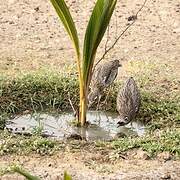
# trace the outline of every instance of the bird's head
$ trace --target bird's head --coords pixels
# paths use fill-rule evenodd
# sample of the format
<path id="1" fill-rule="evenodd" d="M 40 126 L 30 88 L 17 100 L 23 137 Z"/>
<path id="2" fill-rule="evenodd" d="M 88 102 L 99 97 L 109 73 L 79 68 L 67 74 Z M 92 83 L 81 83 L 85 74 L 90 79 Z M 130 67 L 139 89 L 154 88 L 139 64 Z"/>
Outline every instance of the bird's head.
<path id="1" fill-rule="evenodd" d="M 124 126 L 131 122 L 134 118 L 134 113 L 133 109 L 129 109 L 128 111 L 126 108 L 126 111 L 121 111 L 123 112 L 119 113 L 119 117 L 118 118 L 119 120 L 117 124 L 118 124 L 118 128 L 120 126 Z"/>
<path id="2" fill-rule="evenodd" d="M 118 123 L 117 122 L 119 128 L 119 126 L 124 126 L 130 122 L 131 120 L 129 116 L 124 116 L 126 117 L 120 117 Z"/>
<path id="3" fill-rule="evenodd" d="M 121 67 L 123 65 L 121 65 L 119 60 L 114 60 L 113 62 L 113 66 L 116 67 Z"/>

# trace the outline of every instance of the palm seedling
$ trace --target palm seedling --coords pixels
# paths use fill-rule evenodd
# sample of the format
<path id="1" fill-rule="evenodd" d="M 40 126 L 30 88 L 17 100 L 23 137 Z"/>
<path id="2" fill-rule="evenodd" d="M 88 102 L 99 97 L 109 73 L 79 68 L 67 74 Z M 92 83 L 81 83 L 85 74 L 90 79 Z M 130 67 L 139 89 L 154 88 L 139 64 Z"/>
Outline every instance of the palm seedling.
<path id="1" fill-rule="evenodd" d="M 24 178 L 26 178 L 28 180 L 40 180 L 42 179 L 37 176 L 35 176 L 33 175 L 22 167 L 17 165 L 13 165 L 8 167 L 3 171 L 2 175 L 4 175 L 8 173 L 18 173 L 20 175 L 24 176 Z M 72 178 L 65 170 L 63 180 L 72 180 Z"/>
<path id="2" fill-rule="evenodd" d="M 89 21 L 86 31 L 84 41 L 82 57 L 80 51 L 79 41 L 75 24 L 68 8 L 64 0 L 50 0 L 55 9 L 57 13 L 72 41 L 76 52 L 77 60 L 77 66 L 79 78 L 80 96 L 79 110 L 78 117 L 78 121 L 80 122 L 81 126 L 84 126 L 86 122 L 87 103 L 87 99 L 89 88 L 90 83 L 92 75 L 92 71 L 96 55 L 97 49 L 104 35 L 107 28 L 116 5 L 117 0 L 97 0 Z"/>

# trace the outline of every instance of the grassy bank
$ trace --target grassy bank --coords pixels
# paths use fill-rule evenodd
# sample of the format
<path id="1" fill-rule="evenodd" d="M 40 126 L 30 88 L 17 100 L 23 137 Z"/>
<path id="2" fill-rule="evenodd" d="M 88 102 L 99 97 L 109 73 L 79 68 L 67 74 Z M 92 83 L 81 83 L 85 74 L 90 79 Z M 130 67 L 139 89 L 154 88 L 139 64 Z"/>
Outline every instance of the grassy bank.
<path id="1" fill-rule="evenodd" d="M 75 74 L 71 73 L 62 74 L 49 72 L 38 72 L 24 75 L 13 78 L 1 78 L 0 83 L 0 93 L 1 91 L 0 100 L 0 127 L 2 128 L 7 117 L 14 115 L 18 113 L 30 112 L 43 111 L 65 111 L 71 109 L 70 104 L 68 99 L 70 94 L 70 99 L 76 108 L 78 104 L 78 86 L 77 77 Z M 180 124 L 180 120 L 179 96 L 174 93 L 170 96 L 162 94 L 157 93 L 146 89 L 145 81 L 140 81 L 139 79 L 139 84 L 141 92 L 142 100 L 142 104 L 140 112 L 138 117 L 141 121 L 149 123 L 152 129 L 170 127 L 176 127 Z M 117 91 L 120 87 L 123 81 L 117 82 L 114 86 L 110 88 L 110 92 L 106 92 L 102 100 L 102 104 L 101 108 L 104 110 L 116 111 L 116 97 Z M 111 95 L 107 97 L 107 103 L 104 105 L 103 101 L 108 93 Z M 159 88 L 156 89 L 159 93 Z"/>
<path id="2" fill-rule="evenodd" d="M 134 149 L 141 149 L 148 152 L 152 157 L 161 152 L 166 151 L 179 157 L 180 151 L 179 143 L 180 139 L 180 97 L 178 87 L 178 80 L 176 76 L 168 75 L 166 71 L 161 67 L 153 65 L 138 63 L 135 64 L 131 63 L 125 66 L 127 75 L 126 77 L 133 76 L 136 80 L 141 91 L 142 101 L 141 109 L 137 118 L 142 121 L 147 123 L 147 128 L 149 129 L 149 133 L 146 137 L 124 138 L 111 142 L 105 142 L 92 143 L 82 142 L 74 143 L 62 142 L 46 139 L 39 136 L 26 137 L 24 136 L 17 136 L 1 131 L 0 136 L 0 155 L 16 153 L 25 153 L 52 154 L 60 150 L 65 150 L 67 147 L 74 151 L 82 149 L 89 151 L 89 149 L 113 151 L 116 157 L 117 154 Z M 0 78 L 0 127 L 3 129 L 6 119 L 14 116 L 17 114 L 41 111 L 54 111 L 59 112 L 69 110 L 71 110 L 68 98 L 68 93 L 73 104 L 76 106 L 78 105 L 78 87 L 77 76 L 74 69 L 69 71 L 65 70 L 64 73 L 60 73 L 44 70 L 12 77 L 6 76 Z M 117 91 L 123 83 L 125 78 L 123 77 L 120 81 L 116 82 L 104 96 L 102 99 L 101 109 L 115 111 L 116 109 L 116 97 Z M 103 102 L 109 92 L 110 96 L 107 97 L 107 104 Z"/>
<path id="3" fill-rule="evenodd" d="M 103 142 L 101 141 L 97 142 L 75 141 L 77 140 L 71 141 L 60 141 L 52 140 L 38 136 L 33 136 L 29 137 L 25 136 L 13 135 L 7 132 L 1 132 L 0 135 L 1 142 L 0 145 L 0 156 L 10 154 L 24 155 L 28 155 L 29 153 L 33 153 L 43 155 L 52 155 L 59 151 L 65 152 L 67 148 L 70 153 L 83 151 L 92 152 L 100 152 L 108 154 L 108 160 L 113 160 L 114 158 L 118 158 L 118 154 L 125 153 L 130 150 L 135 150 L 139 149 L 139 148 L 148 153 L 150 158 L 156 157 L 158 153 L 164 152 L 168 152 L 178 158 L 180 157 L 180 143 L 179 145 L 180 137 L 180 133 L 178 129 L 173 129 L 171 130 L 167 130 L 157 131 L 144 137 L 138 137 L 132 138 L 128 137 L 115 140 L 111 142 Z"/>

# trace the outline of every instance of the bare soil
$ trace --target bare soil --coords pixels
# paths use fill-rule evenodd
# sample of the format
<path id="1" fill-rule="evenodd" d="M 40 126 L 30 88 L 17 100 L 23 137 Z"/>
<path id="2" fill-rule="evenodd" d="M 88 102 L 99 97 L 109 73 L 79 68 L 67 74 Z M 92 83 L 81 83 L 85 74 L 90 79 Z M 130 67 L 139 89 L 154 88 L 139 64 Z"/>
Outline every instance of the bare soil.
<path id="1" fill-rule="evenodd" d="M 127 180 L 134 179 L 141 180 L 145 180 L 154 179 L 152 180 L 161 179 L 171 179 L 176 180 L 180 179 L 180 162 L 171 160 L 169 161 L 154 160 L 134 159 L 126 159 L 128 160 L 119 159 L 115 161 L 107 162 L 102 162 L 102 154 L 96 154 L 81 152 L 72 154 L 67 152 L 63 153 L 59 153 L 55 155 L 51 156 L 39 156 L 35 155 L 25 156 L 5 156 L 0 158 L 1 162 L 1 165 L 8 165 L 9 162 L 14 163 L 18 163 L 22 165 L 32 173 L 35 175 L 37 175 L 43 179 L 52 180 L 56 180 L 62 179 L 64 170 L 68 172 L 73 178 L 73 180 L 99 180 L 103 179 L 108 180 L 121 180 L 119 179 Z M 12 175 L 6 175 L 0 178 L 0 179 L 5 180 L 24 179 L 16 174 Z"/>
<path id="2" fill-rule="evenodd" d="M 63 65 L 74 63 L 74 51 L 67 35 L 59 21 L 57 16 L 49 1 L 45 0 L 40 1 L 36 0 L 0 0 L 0 74 L 13 76 L 19 73 L 34 71 L 45 68 L 60 71 Z M 146 5 L 140 13 L 137 22 L 125 34 L 120 40 L 113 50 L 108 54 L 107 59 L 121 59 L 124 66 L 127 61 L 157 62 L 166 66 L 162 73 L 166 70 L 171 74 L 176 73 L 176 79 L 180 77 L 180 19 L 180 0 L 149 0 Z M 120 159 L 110 163 L 98 161 L 98 158 L 101 159 L 102 155 L 87 153 L 72 153 L 66 152 L 60 152 L 59 154 L 51 156 L 39 156 L 35 155 L 23 156 L 8 156 L 0 157 L 0 165 L 3 166 L 13 162 L 22 164 L 26 168 L 37 175 L 41 175 L 42 179 L 61 179 L 63 171 L 66 170 L 76 179 L 91 179 L 95 180 L 106 179 L 110 179 L 114 180 L 123 179 L 180 179 L 180 162 L 171 160 L 166 162 L 158 160 Z M 127 18 L 136 13 L 144 1 L 121 0 L 123 1 L 118 1 L 116 13 L 114 15 L 111 24 L 109 46 L 113 42 L 117 35 L 123 31 L 129 22 Z M 68 3 L 75 19 L 76 24 L 78 28 L 79 35 L 82 41 L 89 15 L 95 1 L 81 0 L 69 0 Z M 105 37 L 99 49 L 97 56 L 97 61 L 104 51 Z M 0 179 L 23 179 L 16 175 L 6 175 Z"/>
<path id="3" fill-rule="evenodd" d="M 32 71 L 45 68 L 61 71 L 62 65 L 74 63 L 74 51 L 66 32 L 64 30 L 62 25 L 59 21 L 55 12 L 49 1 L 45 0 L 41 1 L 35 0 L 30 1 L 26 0 L 0 0 L 0 73 L 5 73 L 11 75 L 22 72 Z M 158 62 L 172 66 L 174 71 L 180 69 L 180 63 L 177 62 L 180 60 L 180 4 L 179 0 L 148 0 L 144 8 L 140 13 L 137 21 L 125 34 L 120 40 L 112 51 L 106 56 L 107 60 L 117 58 L 122 60 L 122 62 L 138 60 L 144 61 L 148 60 L 153 61 L 157 60 Z M 125 28 L 129 24 L 128 17 L 136 13 L 144 2 L 144 0 L 137 1 L 123 0 L 122 1 L 118 1 L 117 8 L 112 19 L 110 31 L 110 36 L 109 47 L 115 39 Z M 85 29 L 91 11 L 95 1 L 79 0 L 69 0 L 68 4 L 75 20 L 81 41 L 82 46 Z M 104 51 L 104 45 L 106 41 L 106 36 L 101 45 L 97 54 L 97 61 Z"/>

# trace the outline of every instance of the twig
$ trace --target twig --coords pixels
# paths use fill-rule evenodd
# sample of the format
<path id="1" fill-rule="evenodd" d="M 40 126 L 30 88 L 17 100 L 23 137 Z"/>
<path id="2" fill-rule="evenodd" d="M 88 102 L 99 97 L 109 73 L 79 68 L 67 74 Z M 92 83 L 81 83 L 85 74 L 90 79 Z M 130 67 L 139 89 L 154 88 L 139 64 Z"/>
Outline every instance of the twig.
<path id="1" fill-rule="evenodd" d="M 107 33 L 107 39 L 105 45 L 105 51 L 107 51 L 108 44 L 109 40 L 109 34 L 110 28 L 108 24 Z"/>
<path id="2" fill-rule="evenodd" d="M 113 49 L 116 44 L 119 40 L 131 26 L 136 22 L 137 18 L 138 15 L 141 10 L 142 10 L 145 5 L 147 1 L 148 0 L 145 0 L 142 6 L 141 7 L 134 16 L 135 17 L 137 17 L 135 18 L 134 18 L 132 23 L 127 26 L 123 31 L 117 38 L 111 46 L 107 49 L 106 50 L 102 56 L 96 63 L 94 66 L 94 70 L 95 68 L 105 57 L 108 52 L 112 49 Z"/>
<path id="3" fill-rule="evenodd" d="M 72 109 L 74 113 L 75 115 L 76 113 L 76 111 L 70 98 L 70 93 L 68 91 L 68 99 Z"/>

